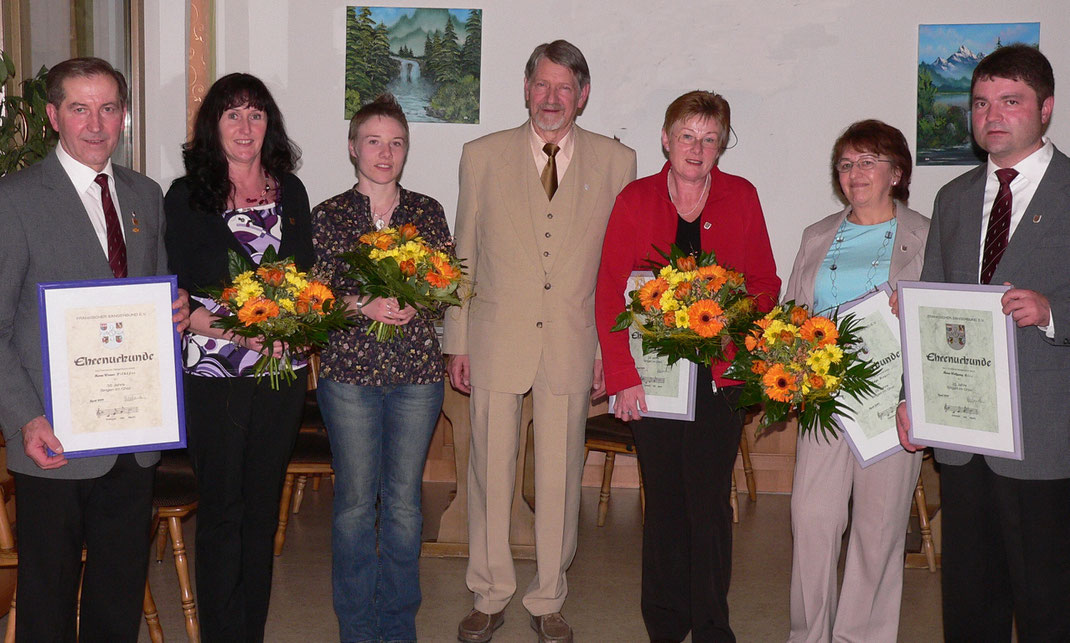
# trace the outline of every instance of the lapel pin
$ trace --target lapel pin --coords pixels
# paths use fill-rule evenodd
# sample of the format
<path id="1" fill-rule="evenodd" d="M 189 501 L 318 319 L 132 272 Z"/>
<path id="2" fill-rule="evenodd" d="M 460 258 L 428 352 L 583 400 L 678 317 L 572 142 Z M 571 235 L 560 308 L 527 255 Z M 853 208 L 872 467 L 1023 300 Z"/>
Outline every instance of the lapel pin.
<path id="1" fill-rule="evenodd" d="M 140 232 L 139 221 L 137 216 L 135 212 L 131 212 L 132 226 L 132 232 L 136 233 Z"/>
<path id="2" fill-rule="evenodd" d="M 295 223 L 295 218 L 293 217 L 289 217 L 289 223 L 292 225 L 296 224 Z"/>
<path id="3" fill-rule="evenodd" d="M 907 247 L 905 244 L 901 246 L 901 251 L 906 252 L 908 248 Z"/>
<path id="4" fill-rule="evenodd" d="M 1038 214 L 1033 216 L 1032 220 L 1034 224 L 1038 223 L 1041 221 L 1042 215 Z"/>
<path id="5" fill-rule="evenodd" d="M 703 224 L 703 229 L 708 230 L 712 227 L 711 224 L 712 223 L 707 222 Z"/>
<path id="6" fill-rule="evenodd" d="M 589 186 L 588 184 L 584 184 L 584 190 L 587 191 L 589 190 Z"/>

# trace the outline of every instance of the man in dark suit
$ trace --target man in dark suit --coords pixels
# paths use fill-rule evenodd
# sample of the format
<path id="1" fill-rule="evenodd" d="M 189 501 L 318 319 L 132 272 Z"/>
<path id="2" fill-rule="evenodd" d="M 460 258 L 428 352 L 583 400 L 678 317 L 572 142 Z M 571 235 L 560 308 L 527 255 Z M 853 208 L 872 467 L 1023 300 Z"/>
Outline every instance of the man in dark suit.
<path id="1" fill-rule="evenodd" d="M 972 127 L 976 142 L 989 153 L 988 162 L 943 186 L 936 198 L 921 277 L 922 281 L 1013 285 L 1002 297 L 1003 311 L 1016 321 L 1024 460 L 1019 461 L 939 449 L 943 522 L 943 623 L 947 641 L 1011 641 L 1012 621 L 1017 623 L 1019 641 L 1070 641 L 1070 610 L 1065 609 L 1070 590 L 1070 400 L 1066 390 L 1070 369 L 1070 160 L 1043 137 L 1053 110 L 1054 77 L 1050 63 L 1037 49 L 1020 44 L 997 49 L 978 64 L 972 78 Z M 909 421 L 901 403 L 898 416 L 901 440 L 908 449 L 916 448 L 905 440 Z"/>
<path id="2" fill-rule="evenodd" d="M 0 180 L 0 387 L 0 420 L 7 443 L 7 466 L 15 475 L 17 495 L 17 532 L 19 547 L 17 641 L 75 641 L 79 578 L 82 584 L 79 641 L 137 641 L 147 567 L 154 467 L 159 457 L 157 452 L 67 459 L 45 414 L 37 297 L 37 283 L 167 274 L 162 194 L 156 182 L 109 161 L 122 133 L 127 104 L 127 85 L 122 75 L 100 58 L 77 58 L 57 64 L 48 74 L 46 111 L 61 143 L 42 162 Z M 188 323 L 188 298 L 182 292 L 173 317 L 180 332 Z M 84 544 L 87 552 L 83 577 L 81 556 Z"/>

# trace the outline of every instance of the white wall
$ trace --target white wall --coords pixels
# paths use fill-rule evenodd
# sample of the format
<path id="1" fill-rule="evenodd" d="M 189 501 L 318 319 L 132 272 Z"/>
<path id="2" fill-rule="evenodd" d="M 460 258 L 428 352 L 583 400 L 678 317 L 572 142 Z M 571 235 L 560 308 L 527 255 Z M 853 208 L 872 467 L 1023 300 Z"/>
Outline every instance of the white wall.
<path id="1" fill-rule="evenodd" d="M 663 161 L 658 138 L 665 107 L 676 96 L 693 88 L 714 89 L 730 100 L 738 144 L 724 154 L 721 169 L 748 178 L 759 188 L 780 273 L 786 281 L 803 227 L 839 207 L 829 182 L 828 162 L 832 144 L 844 126 L 863 118 L 876 117 L 902 129 L 913 149 L 918 23 L 1041 22 L 1041 47 L 1056 68 L 1056 110 L 1049 136 L 1065 150 L 1070 149 L 1070 17 L 1059 0 L 1020 0 L 1003 10 L 995 3 L 937 3 L 927 0 L 882 3 L 869 0 L 702 0 L 688 3 L 669 0 L 483 0 L 482 108 L 480 125 L 412 124 L 410 157 L 402 184 L 440 199 L 452 221 L 456 200 L 457 165 L 463 143 L 486 133 L 520 124 L 526 117 L 522 92 L 523 66 L 534 45 L 563 36 L 582 49 L 592 70 L 592 98 L 579 123 L 589 130 L 617 136 L 638 151 L 640 176 L 658 171 Z M 305 151 L 300 175 L 314 203 L 347 189 L 356 179 L 347 158 L 343 98 L 344 0 L 217 0 L 218 74 L 248 70 L 264 79 L 282 108 L 290 135 Z M 179 150 L 184 134 L 183 104 L 177 92 L 185 46 L 176 37 L 184 15 L 177 3 L 155 0 L 147 12 L 146 41 L 156 57 L 148 63 L 148 172 L 165 186 L 182 171 Z M 910 205 L 928 215 L 937 189 L 966 168 L 924 167 L 915 169 Z M 434 0 L 394 0 L 390 6 L 481 6 L 474 3 L 455 5 Z"/>

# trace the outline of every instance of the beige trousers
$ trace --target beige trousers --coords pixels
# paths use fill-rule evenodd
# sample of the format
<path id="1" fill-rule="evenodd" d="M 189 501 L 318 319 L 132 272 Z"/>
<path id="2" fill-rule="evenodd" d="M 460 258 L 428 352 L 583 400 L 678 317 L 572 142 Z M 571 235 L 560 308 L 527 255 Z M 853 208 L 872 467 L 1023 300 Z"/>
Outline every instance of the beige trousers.
<path id="1" fill-rule="evenodd" d="M 533 383 L 536 573 L 522 601 L 530 613 L 537 616 L 560 611 L 567 593 L 565 571 L 572 562 L 576 549 L 586 421 L 589 402 L 588 393 L 557 395 L 551 393 L 541 364 Z M 509 541 L 509 526 L 518 448 L 527 427 L 519 427 L 523 395 L 499 392 L 473 387 L 471 395 L 471 442 L 468 477 L 469 562 L 466 577 L 468 587 L 475 595 L 475 608 L 486 613 L 496 613 L 505 608 L 516 590 L 516 577 Z"/>
<path id="2" fill-rule="evenodd" d="M 793 643 L 844 642 L 867 643 L 894 643 L 897 639 L 902 593 L 905 536 L 912 496 L 920 470 L 922 453 L 900 452 L 862 469 L 843 437 L 826 442 L 821 438 L 810 435 L 799 438 L 791 504 L 792 530 L 794 538 L 790 602 L 790 632 L 788 640 Z M 837 596 L 837 566 L 848 518 L 848 502 L 853 498 L 851 525 L 842 588 Z"/>

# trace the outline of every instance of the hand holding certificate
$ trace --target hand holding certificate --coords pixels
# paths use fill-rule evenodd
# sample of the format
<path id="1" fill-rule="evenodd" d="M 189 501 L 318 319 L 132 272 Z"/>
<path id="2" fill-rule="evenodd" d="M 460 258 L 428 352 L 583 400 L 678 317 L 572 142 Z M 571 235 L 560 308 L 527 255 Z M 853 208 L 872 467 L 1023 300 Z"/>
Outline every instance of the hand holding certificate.
<path id="1" fill-rule="evenodd" d="M 905 373 L 904 381 L 910 425 L 910 441 L 916 444 L 1022 460 L 1015 324 L 1011 317 L 1004 314 L 1001 299 L 1008 286 L 899 282 L 900 319 Z"/>

